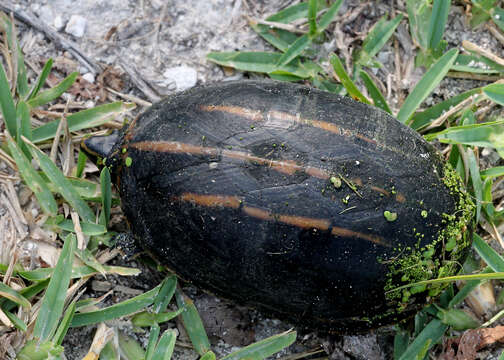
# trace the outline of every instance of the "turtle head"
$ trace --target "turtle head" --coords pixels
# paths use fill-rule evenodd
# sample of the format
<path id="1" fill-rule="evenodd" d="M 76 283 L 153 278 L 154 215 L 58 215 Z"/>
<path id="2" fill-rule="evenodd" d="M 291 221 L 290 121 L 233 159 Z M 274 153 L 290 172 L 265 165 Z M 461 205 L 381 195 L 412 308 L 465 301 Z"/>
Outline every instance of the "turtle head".
<path id="1" fill-rule="evenodd" d="M 102 136 L 93 136 L 85 139 L 81 142 L 81 146 L 85 152 L 95 158 L 106 158 L 110 153 L 115 144 L 118 140 L 120 136 L 118 131 L 113 131 L 111 134 Z"/>

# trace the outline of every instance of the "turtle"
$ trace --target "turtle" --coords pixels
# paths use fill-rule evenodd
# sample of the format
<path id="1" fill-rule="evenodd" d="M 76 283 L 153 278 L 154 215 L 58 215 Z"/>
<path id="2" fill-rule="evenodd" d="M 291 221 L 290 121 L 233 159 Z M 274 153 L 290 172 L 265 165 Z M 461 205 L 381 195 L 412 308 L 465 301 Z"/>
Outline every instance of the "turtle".
<path id="1" fill-rule="evenodd" d="M 393 323 L 410 316 L 441 292 L 443 285 L 407 285 L 458 273 L 470 244 L 474 206 L 457 174 L 434 147 L 413 130 L 378 108 L 341 96 L 299 84 L 264 80 L 239 80 L 200 86 L 169 96 L 142 113 L 120 131 L 109 136 L 87 138 L 82 145 L 86 151 L 100 157 L 112 173 L 131 232 L 136 241 L 155 258 L 183 279 L 206 291 L 302 327 L 335 333 L 357 333 Z"/>

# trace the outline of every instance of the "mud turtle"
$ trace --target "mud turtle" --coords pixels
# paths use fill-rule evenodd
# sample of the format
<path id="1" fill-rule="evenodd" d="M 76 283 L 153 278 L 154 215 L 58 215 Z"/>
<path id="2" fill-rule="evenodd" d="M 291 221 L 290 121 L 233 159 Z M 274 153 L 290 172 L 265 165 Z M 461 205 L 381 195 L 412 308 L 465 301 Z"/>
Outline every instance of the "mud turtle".
<path id="1" fill-rule="evenodd" d="M 261 310 L 269 314 L 309 328 L 349 333 L 389 324 L 411 314 L 441 291 L 439 287 L 419 287 L 393 292 L 397 286 L 456 273 L 470 241 L 466 229 L 472 216 L 473 207 L 455 172 L 443 161 L 437 151 L 415 132 L 384 112 L 353 100 L 300 85 L 267 81 L 238 81 L 199 87 L 171 96 L 153 106 L 134 120 L 116 137 L 87 139 L 85 143 L 87 149 L 102 156 L 112 171 L 132 233 L 142 246 L 181 277 L 212 293 Z"/>

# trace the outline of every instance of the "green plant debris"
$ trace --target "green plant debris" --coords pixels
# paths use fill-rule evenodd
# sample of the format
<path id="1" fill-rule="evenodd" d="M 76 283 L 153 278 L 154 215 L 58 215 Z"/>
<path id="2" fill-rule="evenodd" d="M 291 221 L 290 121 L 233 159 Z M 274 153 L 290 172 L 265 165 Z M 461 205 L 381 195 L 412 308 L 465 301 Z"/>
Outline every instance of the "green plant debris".
<path id="1" fill-rule="evenodd" d="M 339 178 L 345 182 L 345 184 L 361 198 L 363 198 L 363 196 L 358 192 L 357 187 L 354 183 L 344 177 L 340 174 L 339 173 Z"/>
<path id="2" fill-rule="evenodd" d="M 387 210 L 385 210 L 383 214 L 387 221 L 392 222 L 396 220 L 397 218 L 397 213 L 395 212 L 391 212 Z"/>
<path id="3" fill-rule="evenodd" d="M 470 233 L 467 229 L 473 221 L 475 207 L 469 195 L 465 190 L 458 173 L 447 163 L 444 167 L 443 181 L 456 199 L 455 209 L 452 214 L 443 214 L 443 229 L 439 232 L 436 240 L 424 247 L 420 247 L 420 241 L 415 248 L 398 249 L 399 255 L 392 261 L 387 263 L 389 270 L 387 283 L 385 289 L 388 300 L 398 303 L 398 312 L 408 308 L 412 294 L 428 292 L 428 296 L 437 296 L 448 284 L 434 284 L 424 285 L 398 291 L 392 291 L 402 285 L 454 275 L 460 271 L 462 261 L 470 244 Z M 434 256 L 437 252 L 441 256 Z"/>
<path id="4" fill-rule="evenodd" d="M 336 189 L 337 188 L 341 188 L 342 184 L 342 182 L 340 178 L 338 177 L 332 176 L 330 179 L 330 181 Z"/>

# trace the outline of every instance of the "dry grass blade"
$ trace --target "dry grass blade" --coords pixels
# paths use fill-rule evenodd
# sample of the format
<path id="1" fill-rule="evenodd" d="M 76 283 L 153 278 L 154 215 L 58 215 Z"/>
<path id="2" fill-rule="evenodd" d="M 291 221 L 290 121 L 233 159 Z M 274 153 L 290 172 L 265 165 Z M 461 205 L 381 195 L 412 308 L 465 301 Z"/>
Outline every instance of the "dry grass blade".
<path id="1" fill-rule="evenodd" d="M 77 237 L 77 248 L 81 250 L 85 249 L 87 244 L 83 233 L 81 227 L 78 214 L 76 212 L 72 211 L 71 213 L 71 217 L 74 225 L 74 229 Z"/>
<path id="2" fill-rule="evenodd" d="M 247 16 L 248 21 L 252 25 L 260 24 L 262 25 L 266 25 L 271 27 L 280 29 L 288 31 L 294 33 L 305 34 L 309 32 L 306 30 L 300 29 L 298 26 L 278 22 L 263 20 L 254 18 Z"/>
<path id="3" fill-rule="evenodd" d="M 99 355 L 107 343 L 113 339 L 114 335 L 114 329 L 108 327 L 103 323 L 99 323 L 98 327 L 94 336 L 93 341 L 89 350 L 83 360 L 91 360 L 98 359 Z"/>
<path id="4" fill-rule="evenodd" d="M 7 154 L 3 149 L 0 149 L 0 160 L 2 160 L 12 169 L 17 172 L 18 170 L 17 166 L 15 162 L 12 158 L 12 157 Z"/>
<path id="5" fill-rule="evenodd" d="M 0 309 L 0 322 L 2 323 L 6 326 L 10 328 L 14 327 L 13 326 L 13 324 L 2 309 Z"/>
<path id="6" fill-rule="evenodd" d="M 65 109 L 58 124 L 58 125 L 54 139 L 52 145 L 49 158 L 55 163 L 56 163 L 56 158 L 61 132 L 63 131 L 64 127 L 68 128 L 67 124 L 67 120 L 66 116 L 68 109 L 69 99 L 66 104 Z"/>
<path id="7" fill-rule="evenodd" d="M 138 105 L 146 107 L 151 107 L 152 103 L 139 98 L 133 95 L 129 94 L 125 94 L 117 91 L 107 86 L 106 90 L 113 94 L 114 94 L 126 100 L 128 100 Z"/>
<path id="8" fill-rule="evenodd" d="M 504 45 L 504 36 L 496 27 L 493 23 L 486 23 L 485 26 L 486 29 L 490 31 L 495 38 L 503 45 Z"/>
<path id="9" fill-rule="evenodd" d="M 455 106 L 451 108 L 440 116 L 439 118 L 434 121 L 429 125 L 426 128 L 422 129 L 422 132 L 438 127 L 444 123 L 447 119 L 454 115 L 468 106 L 475 100 L 476 96 L 475 97 L 474 95 L 469 97 Z"/>
<path id="10" fill-rule="evenodd" d="M 502 66 L 504 66 L 504 59 L 503 59 L 489 51 L 484 49 L 473 43 L 466 40 L 464 40 L 463 42 L 462 40 L 462 45 L 466 50 L 474 52 L 489 59 Z"/>

